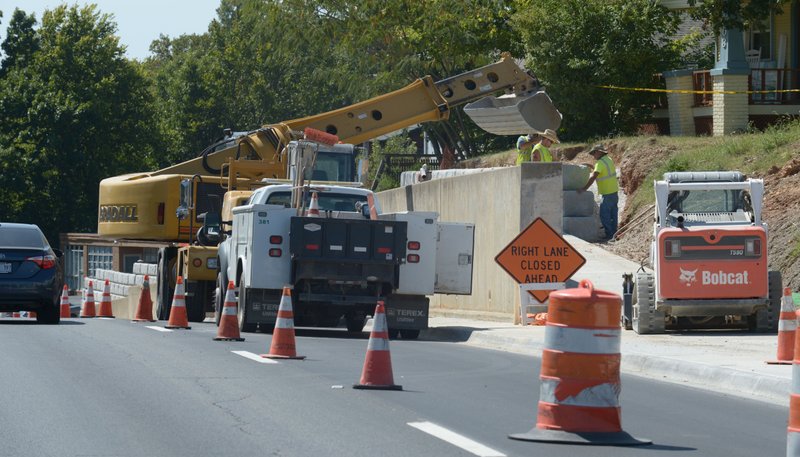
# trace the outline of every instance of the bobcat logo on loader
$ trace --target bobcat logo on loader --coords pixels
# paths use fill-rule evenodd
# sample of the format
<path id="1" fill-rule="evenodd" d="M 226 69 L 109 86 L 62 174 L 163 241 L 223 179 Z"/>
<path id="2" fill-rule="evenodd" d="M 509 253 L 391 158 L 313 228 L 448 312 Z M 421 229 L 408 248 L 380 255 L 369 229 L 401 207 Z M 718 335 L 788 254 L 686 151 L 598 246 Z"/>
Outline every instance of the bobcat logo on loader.
<path id="1" fill-rule="evenodd" d="M 693 270 L 685 270 L 681 268 L 680 270 L 681 274 L 679 279 L 683 284 L 684 282 L 687 287 L 697 280 L 696 276 L 697 269 Z"/>

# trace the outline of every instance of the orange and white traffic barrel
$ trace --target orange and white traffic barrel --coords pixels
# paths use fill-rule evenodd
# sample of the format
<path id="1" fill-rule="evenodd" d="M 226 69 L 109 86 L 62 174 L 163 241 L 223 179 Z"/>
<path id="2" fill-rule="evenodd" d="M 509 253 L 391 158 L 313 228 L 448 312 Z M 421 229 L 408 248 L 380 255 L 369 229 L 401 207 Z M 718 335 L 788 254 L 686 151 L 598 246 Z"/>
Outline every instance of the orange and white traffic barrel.
<path id="1" fill-rule="evenodd" d="M 584 279 L 577 288 L 552 292 L 549 297 L 548 318 L 545 330 L 545 346 L 542 356 L 540 392 L 536 427 L 526 433 L 510 435 L 511 439 L 563 443 L 611 445 L 636 445 L 651 444 L 650 440 L 636 439 L 621 429 L 621 408 L 619 402 L 620 384 L 620 343 L 621 335 L 620 320 L 622 300 L 619 295 L 595 289 L 590 281 Z"/>
<path id="2" fill-rule="evenodd" d="M 787 457 L 795 457 L 800 456 L 800 338 L 795 338 L 794 357 L 792 368 L 792 379 L 789 408 L 789 416 L 787 432 Z"/>

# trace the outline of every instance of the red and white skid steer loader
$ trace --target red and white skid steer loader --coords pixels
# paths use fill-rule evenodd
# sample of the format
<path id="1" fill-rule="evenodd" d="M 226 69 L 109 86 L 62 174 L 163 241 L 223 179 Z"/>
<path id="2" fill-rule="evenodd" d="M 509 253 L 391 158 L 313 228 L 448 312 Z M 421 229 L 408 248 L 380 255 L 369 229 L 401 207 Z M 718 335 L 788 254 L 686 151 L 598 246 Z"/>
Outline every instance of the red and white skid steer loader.
<path id="1" fill-rule="evenodd" d="M 768 271 L 767 247 L 768 229 L 760 217 L 764 190 L 763 179 L 748 179 L 739 172 L 673 172 L 664 174 L 664 179 L 655 182 L 655 219 L 651 258 L 654 274 L 640 269 L 636 276 L 631 316 L 622 316 L 625 327 L 640 333 L 662 333 L 667 329 L 746 328 L 759 332 L 777 332 L 782 286 L 781 272 Z"/>

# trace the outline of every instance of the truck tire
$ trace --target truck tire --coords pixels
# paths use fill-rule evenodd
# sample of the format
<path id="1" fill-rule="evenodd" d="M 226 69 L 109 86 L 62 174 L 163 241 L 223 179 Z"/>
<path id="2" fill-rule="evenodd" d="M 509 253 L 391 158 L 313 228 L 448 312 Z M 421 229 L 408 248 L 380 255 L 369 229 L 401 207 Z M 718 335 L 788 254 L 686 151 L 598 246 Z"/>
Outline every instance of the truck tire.
<path id="1" fill-rule="evenodd" d="M 407 340 L 417 340 L 420 334 L 420 329 L 400 329 L 399 332 L 402 339 Z"/>
<path id="2" fill-rule="evenodd" d="M 227 292 L 227 279 L 224 273 L 220 272 L 217 276 L 213 299 L 215 312 L 215 322 L 216 326 L 219 326 L 225 300 L 225 296 Z"/>
<path id="3" fill-rule="evenodd" d="M 780 272 L 776 271 L 768 271 L 769 293 L 769 303 L 768 307 L 756 311 L 755 316 L 755 332 L 760 333 L 776 333 L 778 329 L 779 318 L 781 305 L 782 293 L 782 276 Z"/>
<path id="4" fill-rule="evenodd" d="M 205 319 L 205 309 L 207 301 L 211 299 L 209 289 L 212 284 L 208 281 L 198 281 L 192 283 L 192 290 L 193 294 L 189 297 L 188 293 L 186 297 L 187 317 L 190 322 L 203 322 Z"/>
<path id="5" fill-rule="evenodd" d="M 657 334 L 665 332 L 665 316 L 663 311 L 655 311 L 655 304 L 654 281 L 652 274 L 647 272 L 638 272 L 636 278 L 633 308 L 632 328 L 638 334 Z"/>
<path id="6" fill-rule="evenodd" d="M 156 318 L 159 320 L 168 320 L 171 308 L 171 304 L 174 292 L 175 276 L 173 270 L 175 268 L 177 253 L 177 248 L 171 247 L 160 248 L 158 252 L 157 283 Z"/>
<path id="7" fill-rule="evenodd" d="M 362 332 L 366 322 L 366 315 L 359 313 L 347 313 L 345 316 L 345 320 L 347 331 L 351 333 L 358 333 Z"/>
<path id="8" fill-rule="evenodd" d="M 239 282 L 238 305 L 237 314 L 238 312 L 238 321 L 240 332 L 255 332 L 258 324 L 246 323 L 247 312 L 245 286 L 243 278 L 240 278 Z"/>

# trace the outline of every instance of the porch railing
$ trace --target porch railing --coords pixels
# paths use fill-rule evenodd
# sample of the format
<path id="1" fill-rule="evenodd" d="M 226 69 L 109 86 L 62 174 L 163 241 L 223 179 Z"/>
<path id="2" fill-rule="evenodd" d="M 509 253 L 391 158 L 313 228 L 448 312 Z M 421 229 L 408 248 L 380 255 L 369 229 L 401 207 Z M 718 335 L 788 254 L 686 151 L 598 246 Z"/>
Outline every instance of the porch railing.
<path id="1" fill-rule="evenodd" d="M 696 91 L 713 91 L 713 78 L 708 69 L 703 71 L 697 71 L 693 72 L 693 89 Z M 713 106 L 713 94 L 707 93 L 694 93 L 694 106 L 696 107 Z"/>
<path id="2" fill-rule="evenodd" d="M 750 91 L 767 91 L 793 89 L 800 89 L 800 68 L 766 69 L 752 69 L 748 79 L 748 86 Z M 769 92 L 765 93 L 748 93 L 748 104 L 753 105 L 795 105 L 800 104 L 800 92 Z M 708 70 L 693 72 L 693 90 L 698 91 L 713 91 L 713 77 Z M 694 107 L 713 106 L 713 93 L 694 94 Z"/>
<path id="3" fill-rule="evenodd" d="M 800 69 L 795 69 L 785 68 L 783 69 L 756 69 L 752 70 L 749 80 L 749 86 L 751 91 L 764 91 L 794 89 L 800 88 Z M 768 93 L 753 93 L 749 94 L 749 104 L 778 104 L 787 105 L 800 104 L 800 93 L 796 92 L 770 92 Z"/>

